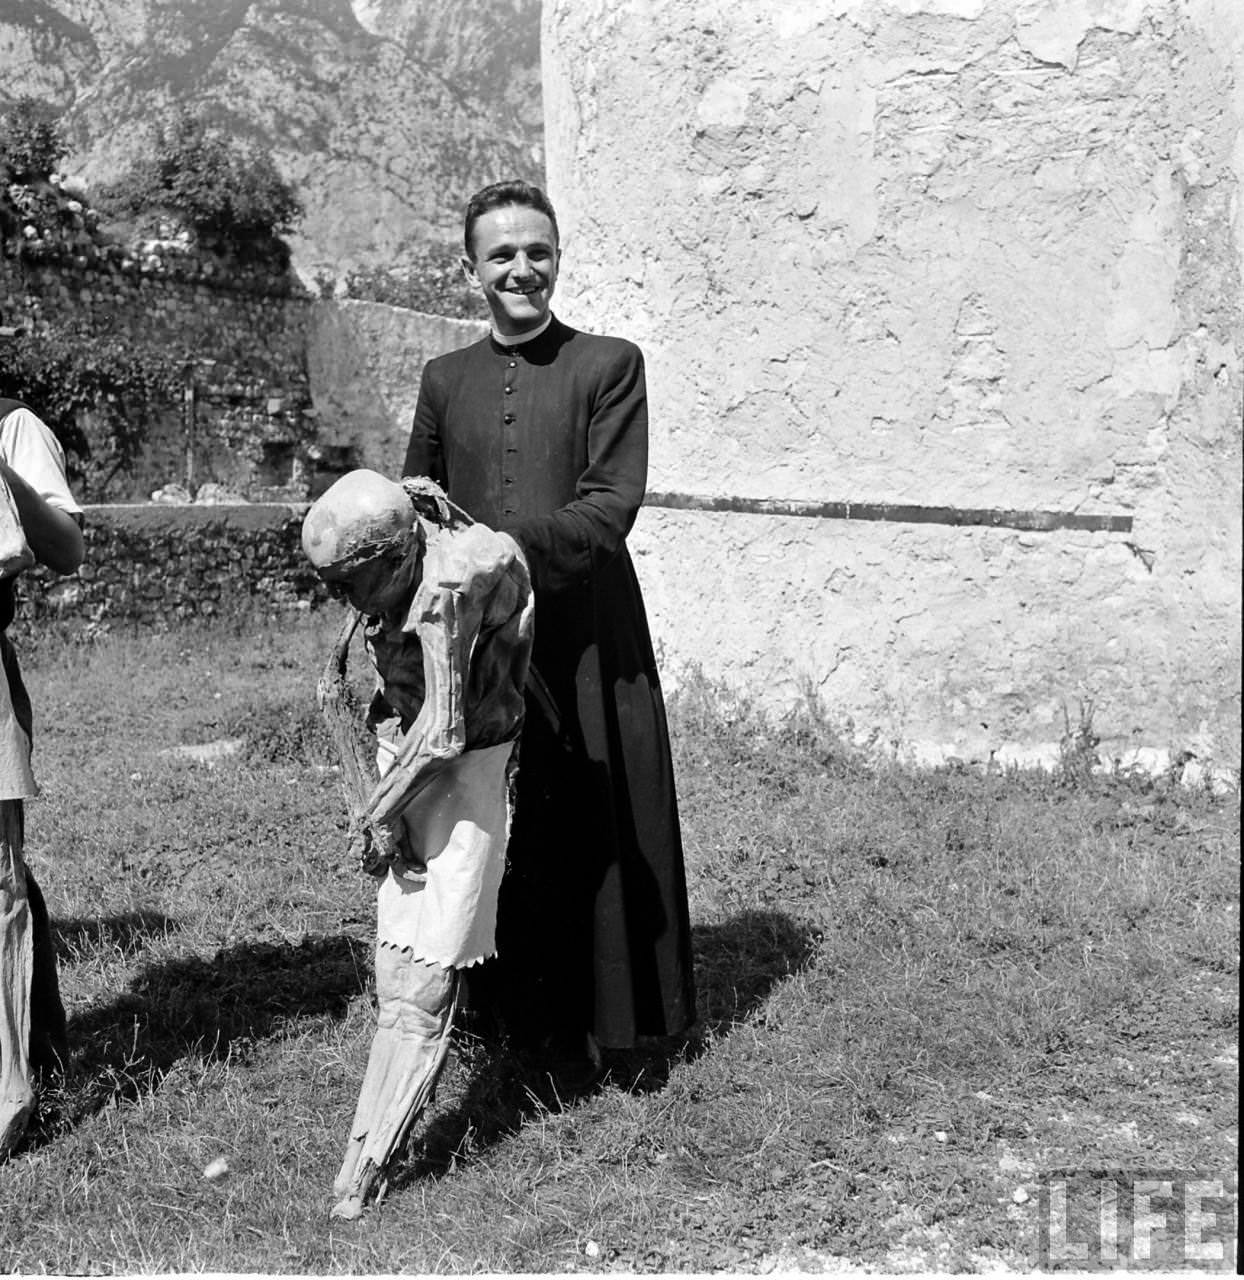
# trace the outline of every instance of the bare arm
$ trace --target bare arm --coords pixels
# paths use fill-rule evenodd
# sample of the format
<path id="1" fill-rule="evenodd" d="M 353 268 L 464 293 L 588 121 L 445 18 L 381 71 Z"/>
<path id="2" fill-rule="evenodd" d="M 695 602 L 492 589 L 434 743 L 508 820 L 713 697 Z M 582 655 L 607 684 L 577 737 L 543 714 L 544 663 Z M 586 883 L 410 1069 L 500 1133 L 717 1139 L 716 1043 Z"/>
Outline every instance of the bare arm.
<path id="1" fill-rule="evenodd" d="M 37 560 L 61 575 L 72 573 L 82 564 L 85 553 L 84 539 L 78 523 L 74 516 L 51 505 L 37 492 L 7 463 L 0 459 L 0 471 L 12 491 L 27 541 Z"/>
<path id="2" fill-rule="evenodd" d="M 464 701 L 466 674 L 475 632 L 464 616 L 472 612 L 460 591 L 450 590 L 432 592 L 419 629 L 423 650 L 426 692 L 423 706 L 401 742 L 391 766 L 378 781 L 365 807 L 364 816 L 371 821 L 394 826 L 405 808 L 452 762 L 460 756 L 465 746 L 465 714 Z"/>
<path id="3" fill-rule="evenodd" d="M 403 811 L 428 784 L 464 752 L 467 741 L 467 691 L 473 664 L 481 659 L 476 644 L 497 603 L 497 591 L 515 558 L 514 543 L 477 524 L 454 534 L 443 533 L 433 556 L 431 548 L 424 564 L 424 581 L 414 605 L 420 610 L 417 632 L 422 651 L 425 686 L 424 704 L 403 739 L 390 768 L 379 781 L 366 806 L 366 818 L 393 826 Z"/>

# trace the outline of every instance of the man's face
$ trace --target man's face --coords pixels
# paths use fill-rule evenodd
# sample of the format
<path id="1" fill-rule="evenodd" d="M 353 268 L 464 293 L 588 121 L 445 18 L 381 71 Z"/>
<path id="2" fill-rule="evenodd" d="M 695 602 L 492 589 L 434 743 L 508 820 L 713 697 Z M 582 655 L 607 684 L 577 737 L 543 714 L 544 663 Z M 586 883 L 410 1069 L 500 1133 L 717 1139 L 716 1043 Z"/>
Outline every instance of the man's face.
<path id="1" fill-rule="evenodd" d="M 476 221 L 472 235 L 474 258 L 463 257 L 462 266 L 469 280 L 480 289 L 490 309 L 496 331 L 510 337 L 539 326 L 548 314 L 555 285 L 560 255 L 551 220 L 543 213 L 527 206 L 511 205 L 486 212 Z"/>

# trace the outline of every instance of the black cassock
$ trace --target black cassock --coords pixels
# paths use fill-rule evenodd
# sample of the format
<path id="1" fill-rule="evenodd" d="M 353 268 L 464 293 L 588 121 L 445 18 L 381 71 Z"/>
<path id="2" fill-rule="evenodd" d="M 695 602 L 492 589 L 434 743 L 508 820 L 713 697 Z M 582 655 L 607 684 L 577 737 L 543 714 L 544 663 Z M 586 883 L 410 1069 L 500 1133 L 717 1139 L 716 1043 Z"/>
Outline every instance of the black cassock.
<path id="1" fill-rule="evenodd" d="M 528 696 L 514 821 L 499 908 L 497 953 L 488 984 L 512 1028 L 525 1038 L 591 1029 L 603 1046 L 629 1048 L 637 1036 L 678 1034 L 694 1021 L 694 992 L 684 866 L 666 717 L 644 606 L 625 541 L 643 498 L 647 466 L 647 404 L 642 353 L 628 341 L 578 332 L 553 319 L 544 334 L 508 349 L 489 338 L 426 364 L 403 474 L 431 476 L 475 519 L 513 535 L 527 556 L 536 598 L 533 663 L 551 697 Z"/>

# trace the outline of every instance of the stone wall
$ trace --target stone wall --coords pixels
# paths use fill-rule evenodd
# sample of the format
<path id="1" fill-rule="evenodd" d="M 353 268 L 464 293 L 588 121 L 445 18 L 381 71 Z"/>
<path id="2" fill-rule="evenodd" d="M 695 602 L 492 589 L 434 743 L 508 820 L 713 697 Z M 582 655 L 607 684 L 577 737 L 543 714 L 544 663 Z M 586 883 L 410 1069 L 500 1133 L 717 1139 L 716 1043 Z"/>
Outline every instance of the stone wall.
<path id="1" fill-rule="evenodd" d="M 115 246 L 77 245 L 73 251 L 22 258 L 0 255 L 0 324 L 37 330 L 48 324 L 81 326 L 93 333 L 172 353 L 185 362 L 182 394 L 162 408 L 135 470 L 117 478 L 97 500 L 141 501 L 172 481 L 193 492 L 205 483 L 219 484 L 246 498 L 295 500 L 315 496 L 344 469 L 365 465 L 393 475 L 400 470 L 425 361 L 480 338 L 488 326 L 358 300 L 311 299 L 281 271 L 223 262 L 212 254 L 184 250 L 139 252 Z"/>
<path id="2" fill-rule="evenodd" d="M 1239 767 L 1242 336 L 1244 332 L 1244 11 L 1230 0 L 1022 0 L 818 0 L 794 7 L 751 0 L 546 0 L 544 52 L 548 173 L 565 247 L 558 311 L 570 322 L 635 338 L 647 352 L 652 413 L 651 508 L 631 537 L 669 672 L 693 662 L 777 710 L 814 693 L 860 737 L 880 737 L 932 760 L 1046 757 L 1089 706 L 1106 750 L 1176 749 Z"/>
<path id="3" fill-rule="evenodd" d="M 300 487 L 306 466 L 306 448 L 314 436 L 305 357 L 311 301 L 285 271 L 225 261 L 212 254 L 171 244 L 130 248 L 109 244 L 81 243 L 40 253 L 0 254 L 0 322 L 36 333 L 49 325 L 69 327 L 143 349 L 154 349 L 183 364 L 183 383 L 177 395 L 159 408 L 145 448 L 132 472 L 117 476 L 104 496 L 111 500 L 146 499 L 153 489 L 176 480 L 192 489 L 212 481 L 251 495 L 266 488 Z"/>
<path id="4" fill-rule="evenodd" d="M 403 461 L 418 394 L 422 368 L 429 359 L 478 340 L 488 332 L 486 323 L 449 319 L 382 304 L 352 300 L 322 301 L 312 308 L 308 332 L 307 365 L 310 389 L 317 416 L 317 439 L 322 449 L 349 456 L 355 464 L 396 476 Z"/>
<path id="5" fill-rule="evenodd" d="M 328 599 L 301 552 L 300 531 L 307 504 L 279 504 L 162 506 L 150 504 L 89 506 L 85 510 L 86 561 L 76 574 L 60 578 L 41 568 L 22 574 L 17 587 L 21 605 L 15 628 L 19 632 L 51 617 L 87 635 L 122 623 L 159 629 L 196 618 L 232 617 L 258 610 L 304 607 Z"/>

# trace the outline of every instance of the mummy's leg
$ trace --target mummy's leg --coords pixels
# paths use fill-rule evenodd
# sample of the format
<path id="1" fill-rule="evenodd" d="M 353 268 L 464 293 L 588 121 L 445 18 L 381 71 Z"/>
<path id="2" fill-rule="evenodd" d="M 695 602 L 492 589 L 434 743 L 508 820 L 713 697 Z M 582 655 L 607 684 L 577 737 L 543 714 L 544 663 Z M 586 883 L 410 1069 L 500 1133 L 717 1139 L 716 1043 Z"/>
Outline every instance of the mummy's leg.
<path id="1" fill-rule="evenodd" d="M 376 950 L 376 975 L 379 1010 L 378 1022 L 343 1164 L 333 1186 L 340 1199 L 332 1216 L 355 1219 L 361 1213 L 364 1200 L 430 1098 L 448 1051 L 457 987 L 457 971 L 411 959 L 410 952 L 381 944 Z"/>

